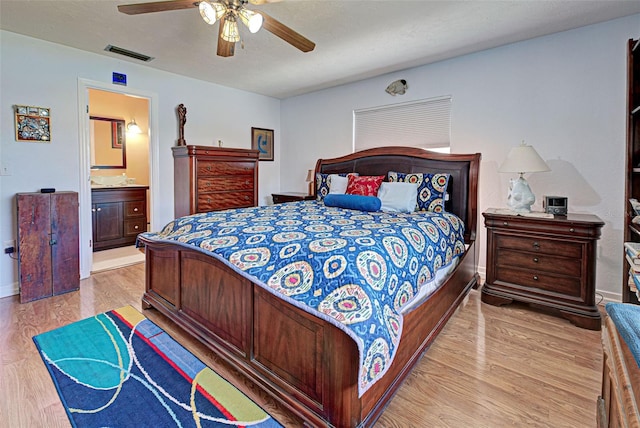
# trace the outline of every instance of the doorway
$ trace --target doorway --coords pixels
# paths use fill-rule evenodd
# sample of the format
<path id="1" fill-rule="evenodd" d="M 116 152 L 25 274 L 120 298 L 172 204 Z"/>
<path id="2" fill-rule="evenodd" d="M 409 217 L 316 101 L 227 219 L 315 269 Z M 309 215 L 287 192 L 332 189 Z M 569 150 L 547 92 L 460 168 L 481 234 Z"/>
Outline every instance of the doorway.
<path id="1" fill-rule="evenodd" d="M 95 251 L 93 239 L 94 216 L 92 202 L 92 190 L 102 183 L 111 183 L 117 180 L 119 185 L 136 188 L 147 187 L 146 230 L 153 230 L 157 201 L 157 158 L 158 150 L 157 125 L 157 95 L 127 88 L 119 88 L 99 82 L 86 81 L 81 79 L 79 83 L 79 103 L 81 135 L 80 232 L 80 262 L 81 278 L 87 278 L 92 272 L 119 267 L 143 261 L 145 256 L 132 245 Z M 124 121 L 125 125 L 135 122 L 140 129 L 139 133 L 133 132 L 131 128 L 126 132 L 124 156 L 126 160 L 123 165 L 113 166 L 103 166 L 95 160 L 97 151 L 92 136 L 92 117 L 105 117 L 119 121 Z"/>
<path id="2" fill-rule="evenodd" d="M 149 197 L 149 135 L 148 131 L 149 115 L 149 99 L 142 97 L 136 97 L 126 94 L 89 88 L 89 104 L 91 152 L 91 168 L 93 248 L 91 273 L 125 266 L 144 261 L 144 254 L 131 243 L 135 238 L 135 233 L 126 239 L 127 225 L 132 221 L 123 219 L 123 206 L 134 202 L 116 202 L 96 204 L 96 198 L 109 198 L 109 194 L 120 194 L 124 190 L 134 191 L 138 198 L 143 198 L 145 207 L 137 211 L 145 214 L 136 220 L 136 227 L 139 232 L 149 230 L 150 209 L 148 205 Z M 113 241 L 127 240 L 126 244 Z M 97 132 L 105 127 L 107 132 Z"/>

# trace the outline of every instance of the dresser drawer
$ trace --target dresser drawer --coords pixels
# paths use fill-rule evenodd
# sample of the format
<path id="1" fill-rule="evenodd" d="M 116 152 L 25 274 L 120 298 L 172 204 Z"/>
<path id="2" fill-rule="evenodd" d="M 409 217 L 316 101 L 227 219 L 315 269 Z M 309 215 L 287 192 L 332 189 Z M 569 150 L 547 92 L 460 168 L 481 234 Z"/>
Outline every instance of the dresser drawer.
<path id="1" fill-rule="evenodd" d="M 197 183 L 197 192 L 200 193 L 224 191 L 245 190 L 252 190 L 254 187 L 254 183 L 253 176 L 224 176 L 214 177 L 198 178 Z"/>
<path id="2" fill-rule="evenodd" d="M 521 236 L 516 236 L 496 234 L 496 245 L 498 249 L 503 248 L 538 253 L 563 256 L 571 258 L 582 258 L 582 245 L 578 243 L 564 242 L 558 240 Z"/>
<path id="3" fill-rule="evenodd" d="M 567 296 L 581 297 L 581 278 L 550 274 L 533 270 L 520 269 L 509 267 L 501 267 L 496 273 L 496 280 L 502 282 L 514 284 L 518 284 L 525 287 L 529 287 L 552 292 Z"/>
<path id="4" fill-rule="evenodd" d="M 253 175 L 255 166 L 255 162 L 227 162 L 213 161 L 199 160 L 197 164 L 197 173 L 198 177 L 202 176 L 225 175 Z"/>
<path id="5" fill-rule="evenodd" d="M 496 253 L 496 262 L 499 268 L 505 267 L 524 268 L 542 272 L 562 274 L 569 276 L 580 277 L 582 272 L 582 261 L 578 258 L 567 258 L 531 252 L 524 252 L 498 249 Z"/>
<path id="6" fill-rule="evenodd" d="M 198 204 L 197 208 L 198 212 L 203 212 L 234 208 L 249 207 L 254 205 L 254 196 L 253 191 L 244 191 L 240 192 L 224 192 L 203 194 L 199 194 L 198 199 Z"/>
<path id="7" fill-rule="evenodd" d="M 140 233 L 146 232 L 146 218 L 138 218 L 140 219 L 124 220 L 124 236 L 135 236 Z"/>
<path id="8" fill-rule="evenodd" d="M 146 221 L 146 200 L 140 200 L 138 201 L 130 201 L 124 202 L 124 217 L 127 218 L 141 217 L 145 217 Z"/>

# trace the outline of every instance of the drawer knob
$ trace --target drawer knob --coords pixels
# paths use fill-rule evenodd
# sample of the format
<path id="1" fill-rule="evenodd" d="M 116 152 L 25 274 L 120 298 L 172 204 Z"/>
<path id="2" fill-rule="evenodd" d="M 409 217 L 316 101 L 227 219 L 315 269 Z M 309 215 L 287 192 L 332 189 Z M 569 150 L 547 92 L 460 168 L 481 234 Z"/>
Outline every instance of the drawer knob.
<path id="1" fill-rule="evenodd" d="M 249 200 L 249 197 L 247 196 L 245 196 L 245 200 Z"/>
<path id="2" fill-rule="evenodd" d="M 249 181 L 247 179 L 245 182 L 245 185 L 249 185 Z"/>
<path id="3" fill-rule="evenodd" d="M 574 231 L 575 233 L 575 229 L 574 228 L 570 228 L 569 231 L 573 233 Z"/>
<path id="4" fill-rule="evenodd" d="M 139 228 L 138 224 L 137 226 L 136 224 L 134 227 L 135 230 L 138 230 Z"/>
<path id="5" fill-rule="evenodd" d="M 508 222 L 506 221 L 504 221 L 503 224 L 503 226 L 508 226 Z"/>
<path id="6" fill-rule="evenodd" d="M 532 245 L 535 249 L 539 249 L 540 248 L 540 244 L 536 241 L 534 241 Z"/>
<path id="7" fill-rule="evenodd" d="M 540 260 L 536 257 L 533 258 L 534 263 L 538 263 L 539 261 Z"/>
<path id="8" fill-rule="evenodd" d="M 538 281 L 538 277 L 539 276 L 535 275 L 533 276 L 533 280 Z"/>
<path id="9" fill-rule="evenodd" d="M 208 166 L 207 169 L 207 171 L 211 171 L 211 166 Z"/>
<path id="10" fill-rule="evenodd" d="M 97 211 L 100 212 L 101 210 L 101 208 L 97 208 Z"/>
<path id="11" fill-rule="evenodd" d="M 136 208 L 135 207 L 133 211 L 136 212 L 139 210 L 137 207 Z"/>
<path id="12" fill-rule="evenodd" d="M 208 205 L 209 204 L 211 203 L 211 199 L 209 197 L 207 200 Z"/>

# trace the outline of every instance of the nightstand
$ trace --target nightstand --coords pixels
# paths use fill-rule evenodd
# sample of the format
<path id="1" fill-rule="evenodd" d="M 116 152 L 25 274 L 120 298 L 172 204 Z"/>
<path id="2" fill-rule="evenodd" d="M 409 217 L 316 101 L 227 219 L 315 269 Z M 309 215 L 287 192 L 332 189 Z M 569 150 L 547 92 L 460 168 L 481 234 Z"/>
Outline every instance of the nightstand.
<path id="1" fill-rule="evenodd" d="M 483 214 L 487 231 L 487 241 L 486 280 L 481 293 L 483 302 L 495 305 L 502 305 L 517 301 L 534 304 L 551 309 L 577 326 L 593 330 L 601 330 L 601 315 L 595 303 L 595 291 L 597 244 L 604 223 L 596 215 L 582 214 L 571 214 L 549 218 L 504 214 L 502 210 L 490 209 Z"/>
<path id="2" fill-rule="evenodd" d="M 311 200 L 315 199 L 315 195 L 309 195 L 305 193 L 291 192 L 285 192 L 281 193 L 273 193 L 272 195 L 273 203 L 276 204 L 288 202 L 300 201 L 307 200 Z"/>

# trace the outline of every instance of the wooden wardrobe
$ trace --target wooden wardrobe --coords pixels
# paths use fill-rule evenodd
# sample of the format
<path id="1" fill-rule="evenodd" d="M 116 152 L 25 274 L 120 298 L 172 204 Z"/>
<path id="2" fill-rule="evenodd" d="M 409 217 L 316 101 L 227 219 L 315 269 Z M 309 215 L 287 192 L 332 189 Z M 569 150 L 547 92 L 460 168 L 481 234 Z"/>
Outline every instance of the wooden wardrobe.
<path id="1" fill-rule="evenodd" d="M 20 293 L 20 301 L 23 303 L 79 289 L 80 278 L 79 265 L 79 213 L 78 194 L 74 192 L 56 192 L 52 193 L 20 193 L 16 194 L 18 233 L 18 262 Z"/>

